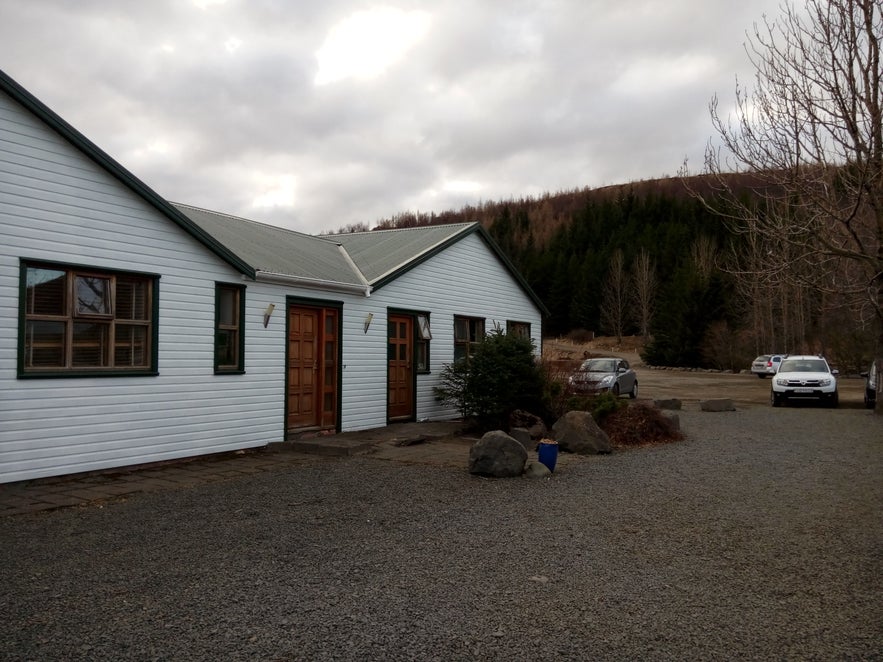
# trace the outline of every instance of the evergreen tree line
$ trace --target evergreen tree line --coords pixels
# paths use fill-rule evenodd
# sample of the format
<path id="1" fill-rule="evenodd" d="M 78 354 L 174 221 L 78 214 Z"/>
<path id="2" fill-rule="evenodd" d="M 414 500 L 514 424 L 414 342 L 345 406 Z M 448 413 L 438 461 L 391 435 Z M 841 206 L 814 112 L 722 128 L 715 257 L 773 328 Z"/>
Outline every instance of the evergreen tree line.
<path id="1" fill-rule="evenodd" d="M 386 228 L 479 220 L 551 312 L 543 324 L 546 337 L 590 332 L 599 335 L 642 335 L 646 331 L 644 358 L 650 364 L 740 369 L 757 353 L 815 351 L 838 354 L 843 369 L 859 369 L 871 354 L 873 332 L 859 314 L 831 297 L 814 297 L 811 282 L 801 291 L 783 291 L 780 284 L 755 279 L 738 266 L 737 256 L 745 254 L 745 237 L 731 233 L 723 217 L 713 213 L 674 178 L 592 190 L 573 191 L 539 198 L 486 203 L 438 215 L 401 214 L 378 225 Z M 751 196 L 751 181 L 746 175 L 741 181 L 745 196 Z M 690 183 L 694 190 L 703 186 L 701 179 Z"/>

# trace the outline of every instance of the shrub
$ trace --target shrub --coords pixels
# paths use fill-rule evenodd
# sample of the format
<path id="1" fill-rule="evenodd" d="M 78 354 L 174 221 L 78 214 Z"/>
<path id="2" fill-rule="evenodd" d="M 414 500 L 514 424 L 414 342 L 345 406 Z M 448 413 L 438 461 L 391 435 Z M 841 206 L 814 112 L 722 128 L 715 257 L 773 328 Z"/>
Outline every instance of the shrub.
<path id="1" fill-rule="evenodd" d="M 603 421 L 596 420 L 601 428 L 606 432 L 613 446 L 633 446 L 645 444 L 666 443 L 683 439 L 683 435 L 672 420 L 656 407 L 652 405 L 640 402 L 636 402 L 608 414 Z"/>
<path id="2" fill-rule="evenodd" d="M 446 365 L 440 379 L 440 385 L 435 390 L 436 397 L 443 402 L 456 406 L 464 418 L 473 417 L 481 429 L 505 428 L 510 413 L 516 409 L 523 409 L 541 416 L 547 413 L 545 397 L 548 392 L 546 381 L 534 354 L 534 346 L 531 340 L 497 330 L 490 333 L 477 345 L 469 359 Z"/>
<path id="3" fill-rule="evenodd" d="M 613 414 L 623 409 L 628 407 L 628 403 L 617 396 L 609 392 L 603 392 L 594 396 L 590 401 L 592 417 L 599 426 L 603 426 L 604 421 Z"/>

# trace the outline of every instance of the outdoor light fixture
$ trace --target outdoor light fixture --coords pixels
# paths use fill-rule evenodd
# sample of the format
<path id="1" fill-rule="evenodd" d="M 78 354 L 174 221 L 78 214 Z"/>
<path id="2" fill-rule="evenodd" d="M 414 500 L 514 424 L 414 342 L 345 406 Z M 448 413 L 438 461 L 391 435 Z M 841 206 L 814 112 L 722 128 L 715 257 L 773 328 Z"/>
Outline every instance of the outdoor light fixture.
<path id="1" fill-rule="evenodd" d="M 264 313 L 263 320 L 263 326 L 266 328 L 268 325 L 271 316 L 275 308 L 275 305 L 271 303 L 267 307 Z"/>
<path id="2" fill-rule="evenodd" d="M 369 328 L 374 316 L 373 313 L 368 313 L 365 320 L 364 327 L 364 333 L 367 334 Z"/>

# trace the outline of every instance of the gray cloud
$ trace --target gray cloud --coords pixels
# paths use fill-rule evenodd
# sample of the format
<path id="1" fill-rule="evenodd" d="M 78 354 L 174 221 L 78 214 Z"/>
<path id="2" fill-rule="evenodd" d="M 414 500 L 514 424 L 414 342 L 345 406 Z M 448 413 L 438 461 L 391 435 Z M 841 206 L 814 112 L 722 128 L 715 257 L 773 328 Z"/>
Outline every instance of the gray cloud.
<path id="1" fill-rule="evenodd" d="M 646 179 L 675 173 L 685 156 L 698 165 L 711 130 L 706 104 L 714 93 L 731 96 L 736 76 L 751 78 L 743 46 L 746 31 L 766 13 L 777 14 L 778 0 L 689 0 L 608 2 L 599 0 L 392 2 L 384 4 L 403 13 L 382 16 L 420 19 L 397 34 L 383 35 L 384 25 L 350 35 L 358 63 L 369 63 L 379 50 L 422 34 L 403 55 L 369 78 L 347 77 L 317 86 L 318 52 L 335 26 L 374 6 L 352 0 L 257 0 L 136 2 L 104 0 L 0 0 L 0 61 L 5 71 L 166 198 L 312 232 L 380 219 L 405 210 L 436 211 L 482 201 Z"/>

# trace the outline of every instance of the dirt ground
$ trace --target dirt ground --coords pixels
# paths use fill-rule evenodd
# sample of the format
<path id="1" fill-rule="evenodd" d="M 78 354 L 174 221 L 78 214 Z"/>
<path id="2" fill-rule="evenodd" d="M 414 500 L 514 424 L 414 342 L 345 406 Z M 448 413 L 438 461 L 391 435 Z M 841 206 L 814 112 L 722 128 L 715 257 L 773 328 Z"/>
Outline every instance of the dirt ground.
<path id="1" fill-rule="evenodd" d="M 587 354 L 594 356 L 613 356 L 627 359 L 638 376 L 639 399 L 657 399 L 676 398 L 681 399 L 685 407 L 692 405 L 698 406 L 700 400 L 724 398 L 732 399 L 737 406 L 769 406 L 770 380 L 759 378 L 748 371 L 750 366 L 746 365 L 745 372 L 740 374 L 674 369 L 651 369 L 640 360 L 640 343 L 634 338 L 623 338 L 621 345 L 611 338 L 599 338 L 587 344 L 575 344 L 565 340 L 545 339 L 543 345 L 544 359 L 551 361 L 564 371 L 575 365 Z M 863 378 L 842 375 L 838 379 L 839 399 L 841 408 L 863 408 Z"/>

